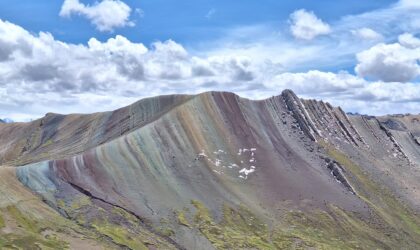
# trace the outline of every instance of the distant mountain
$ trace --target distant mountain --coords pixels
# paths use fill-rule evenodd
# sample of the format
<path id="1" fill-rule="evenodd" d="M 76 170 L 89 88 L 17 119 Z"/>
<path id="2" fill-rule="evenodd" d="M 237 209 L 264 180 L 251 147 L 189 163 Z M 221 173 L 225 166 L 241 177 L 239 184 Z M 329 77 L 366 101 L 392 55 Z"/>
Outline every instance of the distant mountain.
<path id="1" fill-rule="evenodd" d="M 8 118 L 2 118 L 4 119 L 0 119 L 0 123 L 13 123 L 14 121 L 12 119 Z"/>
<path id="2" fill-rule="evenodd" d="M 420 171 L 420 116 L 409 115 L 376 117 L 355 114 L 347 115 L 342 109 L 321 101 L 299 99 L 291 90 L 284 90 L 281 95 L 259 101 L 249 100 L 228 92 L 209 92 L 197 95 L 172 95 L 145 99 L 116 111 L 84 115 L 70 115 L 48 114 L 41 119 L 29 123 L 1 124 L 0 129 L 0 163 L 14 168 L 1 168 L 0 200 L 7 201 L 3 209 L 7 228 L 19 225 L 13 234 L 0 233 L 5 240 L 0 243 L 20 247 L 18 239 L 25 239 L 39 246 L 61 246 L 67 244 L 87 249 L 93 246 L 113 248 L 150 249 L 418 249 L 420 245 Z"/>

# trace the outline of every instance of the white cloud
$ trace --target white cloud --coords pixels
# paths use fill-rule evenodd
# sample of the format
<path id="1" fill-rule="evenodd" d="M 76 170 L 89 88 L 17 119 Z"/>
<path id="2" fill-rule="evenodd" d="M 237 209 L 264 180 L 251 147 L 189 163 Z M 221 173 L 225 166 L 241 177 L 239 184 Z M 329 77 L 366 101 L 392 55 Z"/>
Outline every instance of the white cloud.
<path id="1" fill-rule="evenodd" d="M 96 2 L 92 5 L 86 5 L 82 3 L 78 0 L 65 0 L 61 8 L 60 15 L 62 17 L 69 17 L 73 15 L 78 15 L 86 17 L 99 31 L 112 31 L 116 28 L 120 28 L 128 26 L 134 26 L 135 24 L 129 19 L 132 11 L 130 7 L 125 3 L 120 0 L 103 0 L 100 2 Z"/>
<path id="2" fill-rule="evenodd" d="M 88 42 L 88 46 L 94 51 L 104 51 L 110 53 L 128 53 L 136 55 L 140 55 L 144 54 L 148 52 L 148 50 L 143 44 L 139 43 L 133 43 L 126 38 L 120 35 L 118 35 L 114 38 L 110 38 L 106 43 L 102 43 L 95 38 L 91 38 Z"/>
<path id="3" fill-rule="evenodd" d="M 316 54 L 322 53 L 326 57 L 334 56 L 335 50 L 319 50 L 315 47 L 268 47 L 262 44 L 239 50 L 215 50 L 208 54 L 197 55 L 174 41 L 156 42 L 149 47 L 129 40 L 120 34 L 103 42 L 93 38 L 85 44 L 77 45 L 58 41 L 51 34 L 42 32 L 35 35 L 16 25 L 0 20 L 0 117 L 9 117 L 15 120 L 19 120 L 39 117 L 48 112 L 67 113 L 112 110 L 133 102 L 143 97 L 177 93 L 195 93 L 212 90 L 232 91 L 249 98 L 264 98 L 279 94 L 284 88 L 290 88 L 304 97 L 325 99 L 336 105 L 342 105 L 346 110 L 374 114 L 414 112 L 419 103 L 420 85 L 416 83 L 386 83 L 379 81 L 372 82 L 346 72 L 335 73 L 312 70 L 296 73 L 290 73 L 291 62 L 298 64 L 304 62 L 299 58 L 312 53 L 312 60 L 322 61 Z M 409 50 L 412 55 L 418 39 L 404 34 L 400 39 L 399 48 Z M 387 44 L 382 44 L 388 49 Z"/>
<path id="4" fill-rule="evenodd" d="M 331 103 L 342 107 L 345 111 L 373 115 L 395 114 L 408 113 L 419 114 L 420 112 L 418 108 L 420 104 L 420 83 L 405 83 L 393 82 L 389 83 L 380 81 L 370 82 L 366 80 L 350 74 L 344 71 L 338 73 L 315 71 L 317 70 L 304 73 L 283 73 L 276 76 L 270 82 L 266 82 L 266 86 L 270 90 L 289 88 L 296 92 L 300 97 L 307 98 L 318 98 Z"/>
<path id="5" fill-rule="evenodd" d="M 329 35 L 325 36 L 320 39 L 314 39 L 309 42 L 297 42 L 289 36 L 290 27 L 285 25 L 283 29 L 279 29 L 278 23 L 260 24 L 230 28 L 221 31 L 222 37 L 217 40 L 202 42 L 199 47 L 194 50 L 204 56 L 217 54 L 238 55 L 244 55 L 252 59 L 253 63 L 263 64 L 268 60 L 282 70 L 297 72 L 306 71 L 314 69 L 328 69 L 336 71 L 343 69 L 353 68 L 357 63 L 355 55 L 360 52 L 368 49 L 379 42 L 389 43 L 396 40 L 401 33 L 417 33 L 420 27 L 420 17 L 418 10 L 411 8 L 400 8 L 394 4 L 387 7 L 354 15 L 344 16 L 331 22 Z M 377 40 L 366 39 L 378 37 Z"/>
<path id="6" fill-rule="evenodd" d="M 363 87 L 366 83 L 366 81 L 362 79 L 343 71 L 337 74 L 330 72 L 322 72 L 317 70 L 313 70 L 305 73 L 290 73 L 288 72 L 279 74 L 273 77 L 270 81 L 266 82 L 266 86 L 271 89 L 285 89 L 291 87 L 297 92 L 301 94 L 321 93 L 325 94 L 328 93 L 332 93 L 336 94 L 340 92 L 345 92 L 350 89 L 359 88 Z"/>
<path id="7" fill-rule="evenodd" d="M 380 40 L 384 37 L 381 34 L 369 28 L 363 27 L 365 28 L 362 28 L 354 30 L 351 31 L 353 35 L 354 35 L 359 38 L 366 40 Z"/>
<path id="8" fill-rule="evenodd" d="M 18 119 L 25 116 L 19 112 L 32 112 L 35 117 L 47 112 L 66 112 L 66 107 L 84 107 L 79 111 L 88 112 L 98 111 L 106 109 L 117 108 L 116 104 L 123 105 L 145 96 L 173 93 L 187 93 L 219 89 L 228 84 L 239 89 L 243 89 L 242 83 L 254 81 L 253 64 L 245 57 L 226 56 L 202 57 L 191 56 L 183 46 L 171 40 L 153 43 L 150 49 L 140 43 L 135 43 L 120 35 L 103 42 L 99 41 L 95 38 L 91 38 L 86 45 L 76 45 L 58 41 L 49 33 L 41 33 L 34 35 L 14 24 L 0 20 L 0 110 L 4 110 L 15 115 L 4 114 L 4 116 Z M 92 105 L 87 107 L 81 103 L 81 97 L 87 95 L 91 96 L 91 100 L 103 100 L 104 95 L 113 100 L 106 105 Z M 96 96 L 102 98 L 92 98 Z"/>
<path id="9" fill-rule="evenodd" d="M 291 24 L 290 29 L 292 33 L 295 38 L 307 40 L 311 40 L 320 35 L 325 35 L 331 33 L 331 29 L 329 25 L 317 17 L 313 12 L 309 12 L 303 9 L 301 9 L 294 12 L 290 15 L 290 22 Z"/>
<path id="10" fill-rule="evenodd" d="M 363 77 L 372 77 L 387 82 L 407 82 L 417 77 L 420 73 L 420 65 L 419 67 L 420 53 L 419 40 L 411 35 L 405 34 L 399 37 L 400 43 L 386 44 L 382 43 L 378 44 L 367 50 L 361 52 L 357 54 L 357 59 L 359 62 L 355 69 L 358 74 Z"/>
<path id="11" fill-rule="evenodd" d="M 400 35 L 398 39 L 400 44 L 405 47 L 411 49 L 415 49 L 420 47 L 420 39 L 415 37 L 411 34 L 407 33 L 403 33 L 405 34 Z"/>

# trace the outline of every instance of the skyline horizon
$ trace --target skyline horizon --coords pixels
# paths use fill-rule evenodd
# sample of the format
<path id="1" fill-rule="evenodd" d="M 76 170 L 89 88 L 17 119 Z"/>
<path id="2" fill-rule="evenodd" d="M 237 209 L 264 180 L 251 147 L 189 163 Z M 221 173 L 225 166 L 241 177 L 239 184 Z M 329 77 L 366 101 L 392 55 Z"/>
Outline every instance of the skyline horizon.
<path id="1" fill-rule="evenodd" d="M 91 115 L 97 113 L 106 113 L 111 112 L 131 106 L 139 102 L 149 99 L 157 98 L 165 96 L 188 96 L 195 97 L 206 94 L 211 93 L 230 93 L 236 95 L 237 97 L 251 101 L 264 101 L 276 97 L 282 96 L 285 91 L 291 91 L 295 93 L 292 89 L 283 89 L 279 94 L 270 96 L 259 99 L 255 99 L 244 97 L 234 92 L 228 91 L 223 91 L 211 90 L 194 94 L 184 94 L 180 93 L 170 94 L 166 94 L 155 96 L 150 96 L 142 97 L 136 101 L 124 106 L 119 107 L 113 110 L 104 110 L 91 113 L 89 112 L 85 113 L 81 112 L 67 113 L 47 112 L 42 116 L 29 120 L 23 121 L 15 121 L 7 117 L 0 117 L 0 121 L 7 124 L 10 123 L 28 123 L 42 119 L 50 115 L 61 115 L 65 116 L 76 115 Z M 415 116 L 420 115 L 420 111 L 417 113 L 394 113 L 379 115 L 366 114 L 344 110 L 341 106 L 335 106 L 330 103 L 325 101 L 321 99 L 311 98 L 303 98 L 297 95 L 299 99 L 308 100 L 313 100 L 317 102 L 323 102 L 331 105 L 335 108 L 340 108 L 348 115 L 362 116 L 375 117 L 384 117 L 388 116 L 392 117 L 407 116 Z"/>

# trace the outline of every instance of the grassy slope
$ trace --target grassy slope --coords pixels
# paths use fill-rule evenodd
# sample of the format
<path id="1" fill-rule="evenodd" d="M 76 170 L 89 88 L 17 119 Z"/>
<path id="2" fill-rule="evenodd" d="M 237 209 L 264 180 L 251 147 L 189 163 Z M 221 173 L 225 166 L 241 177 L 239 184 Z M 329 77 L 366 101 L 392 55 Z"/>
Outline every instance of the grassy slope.
<path id="1" fill-rule="evenodd" d="M 66 219 L 48 206 L 39 198 L 28 190 L 16 179 L 15 172 L 15 168 L 0 167 L 0 249 L 64 249 L 69 248 L 76 249 L 82 247 L 89 249 L 114 249 L 115 245 L 108 243 L 101 235 L 81 227 L 72 221 Z"/>
<path id="2" fill-rule="evenodd" d="M 131 214 L 120 208 L 114 207 L 110 210 L 106 210 L 92 202 L 90 198 L 83 195 L 68 204 L 63 203 L 58 206 L 69 214 L 71 218 L 79 224 L 89 229 L 107 237 L 114 243 L 120 247 L 125 248 L 134 249 L 147 250 L 148 246 L 152 246 L 156 249 L 175 249 L 171 244 L 161 237 L 151 232 L 146 228 L 144 227 L 144 223 Z"/>

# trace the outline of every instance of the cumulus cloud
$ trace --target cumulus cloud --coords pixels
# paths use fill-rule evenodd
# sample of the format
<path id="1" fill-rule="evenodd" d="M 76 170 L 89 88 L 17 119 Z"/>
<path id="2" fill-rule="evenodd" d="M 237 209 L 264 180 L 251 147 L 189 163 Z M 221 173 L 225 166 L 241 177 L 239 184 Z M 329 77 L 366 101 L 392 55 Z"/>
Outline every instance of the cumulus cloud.
<path id="1" fill-rule="evenodd" d="M 271 81 L 265 83 L 269 90 L 289 88 L 296 92 L 300 97 L 307 98 L 318 98 L 340 106 L 346 111 L 372 115 L 396 114 L 407 113 L 419 114 L 420 92 L 420 83 L 414 83 L 386 82 L 378 81 L 370 82 L 364 79 L 344 71 L 337 73 L 313 70 L 303 73 L 284 73 L 276 75 Z"/>
<path id="2" fill-rule="evenodd" d="M 380 40 L 383 38 L 381 34 L 369 28 L 363 27 L 365 28 L 355 29 L 357 30 L 352 30 L 351 33 L 357 37 L 366 40 Z"/>
<path id="3" fill-rule="evenodd" d="M 294 12 L 290 15 L 290 22 L 291 24 L 290 29 L 292 33 L 295 38 L 307 40 L 311 40 L 318 36 L 327 34 L 331 33 L 331 29 L 329 25 L 320 19 L 312 12 L 308 11 L 304 9 L 301 9 Z"/>
<path id="4" fill-rule="evenodd" d="M 11 35 L 0 37 L 0 43 L 3 44 L 1 55 L 2 66 L 0 72 L 4 73 L 0 80 L 0 84 L 13 83 L 30 87 L 37 82 L 42 82 L 42 91 L 62 91 L 70 93 L 83 92 L 87 90 L 94 91 L 103 91 L 124 89 L 118 84 L 133 85 L 132 91 L 147 88 L 146 83 L 153 82 L 181 80 L 185 81 L 197 77 L 205 81 L 209 76 L 224 82 L 248 82 L 254 79 L 253 67 L 250 59 L 246 57 L 224 56 L 215 56 L 202 58 L 190 55 L 183 46 L 171 40 L 163 42 L 155 42 L 148 48 L 141 43 L 135 43 L 120 35 L 102 42 L 93 37 L 84 45 L 76 45 L 57 41 L 51 34 L 42 32 L 34 36 L 22 28 L 11 23 L 0 21 L 0 33 Z M 33 86 L 32 92 L 40 88 Z"/>
<path id="5" fill-rule="evenodd" d="M 129 26 L 135 26 L 134 22 L 130 21 L 130 17 L 132 9 L 125 3 L 120 0 L 103 0 L 100 2 L 96 2 L 92 5 L 86 5 L 82 3 L 78 0 L 65 0 L 63 4 L 59 15 L 62 17 L 70 17 L 73 15 L 79 15 L 89 19 L 92 24 L 100 31 L 112 31 L 116 28 L 119 28 Z"/>
<path id="6" fill-rule="evenodd" d="M 358 74 L 363 77 L 372 77 L 387 82 L 407 82 L 417 77 L 420 73 L 420 65 L 419 67 L 420 54 L 419 39 L 409 34 L 404 34 L 399 37 L 399 43 L 388 44 L 380 43 L 367 50 L 361 52 L 357 54 L 357 59 L 359 62 L 355 69 Z"/>
<path id="7" fill-rule="evenodd" d="M 346 96 L 351 96 L 351 100 L 366 101 L 374 102 L 377 101 L 382 102 L 386 101 L 400 104 L 405 101 L 410 102 L 420 102 L 420 88 L 419 84 L 413 83 L 406 83 L 394 82 L 390 83 L 379 81 L 370 82 L 364 79 L 351 74 L 346 71 L 342 71 L 337 73 L 313 70 L 302 73 L 293 73 L 287 72 L 276 75 L 271 81 L 266 82 L 266 86 L 270 89 L 280 88 L 279 89 L 291 88 L 301 95 L 310 97 L 314 95 L 329 99 L 345 99 Z"/>
<path id="8" fill-rule="evenodd" d="M 81 97 L 87 94 L 112 97 L 129 102 L 145 96 L 181 92 L 194 92 L 221 89 L 225 84 L 243 89 L 240 85 L 245 82 L 251 84 L 255 79 L 255 69 L 249 58 L 223 55 L 219 56 L 203 57 L 192 56 L 182 45 L 171 40 L 154 42 L 149 48 L 141 43 L 135 43 L 120 35 L 103 42 L 92 37 L 85 45 L 77 45 L 58 41 L 49 33 L 41 32 L 35 36 L 21 27 L 5 21 L 0 20 L 0 108 L 12 111 L 11 105 L 17 109 L 34 108 L 32 102 L 40 100 L 51 103 L 57 102 L 62 104 L 71 102 L 73 106 L 78 104 Z M 82 110 L 87 112 L 103 110 L 91 110 L 94 106 Z M 50 109 L 52 105 L 45 105 L 42 110 Z"/>
<path id="9" fill-rule="evenodd" d="M 405 34 L 400 35 L 398 39 L 399 43 L 403 46 L 407 48 L 412 49 L 420 48 L 420 39 L 418 38 L 417 38 L 411 34 L 407 33 L 403 33 Z"/>
<path id="10" fill-rule="evenodd" d="M 292 86 L 295 91 L 302 94 L 319 93 L 332 93 L 336 94 L 340 92 L 345 92 L 351 89 L 359 88 L 363 87 L 366 81 L 356 76 L 352 75 L 347 72 L 343 71 L 338 73 L 326 72 L 316 70 L 312 70 L 305 73 L 292 73 L 288 72 L 279 74 L 273 77 L 272 80 L 267 82 L 266 85 L 268 88 L 275 89 L 283 89 L 290 88 L 287 86 Z"/>
<path id="11" fill-rule="evenodd" d="M 143 97 L 177 93 L 195 93 L 213 90 L 232 91 L 249 98 L 264 98 L 278 94 L 285 88 L 291 88 L 303 97 L 320 98 L 330 101 L 336 105 L 342 105 L 346 110 L 374 114 L 387 112 L 396 113 L 404 106 L 404 112 L 414 111 L 419 102 L 420 89 L 419 84 L 376 81 L 372 82 L 344 71 L 336 73 L 311 70 L 298 73 L 290 73 L 276 61 L 271 61 L 273 51 L 265 55 L 257 52 L 253 53 L 217 51 L 207 55 L 195 55 L 178 43 L 172 40 L 155 42 L 149 46 L 131 41 L 124 36 L 118 35 L 105 41 L 92 38 L 85 44 L 74 44 L 58 41 L 51 34 L 42 32 L 35 35 L 12 23 L 0 20 L 0 117 L 9 117 L 18 121 L 39 117 L 48 112 L 68 113 L 112 110 L 129 104 Z M 406 34 L 399 37 L 398 49 L 408 50 L 405 54 L 413 54 L 417 51 L 418 41 L 416 37 Z M 294 58 L 299 54 L 287 55 L 278 49 L 279 56 Z M 370 59 L 362 60 L 366 64 Z M 367 105 L 371 101 L 376 103 Z M 388 49 L 387 44 L 382 44 Z"/>

